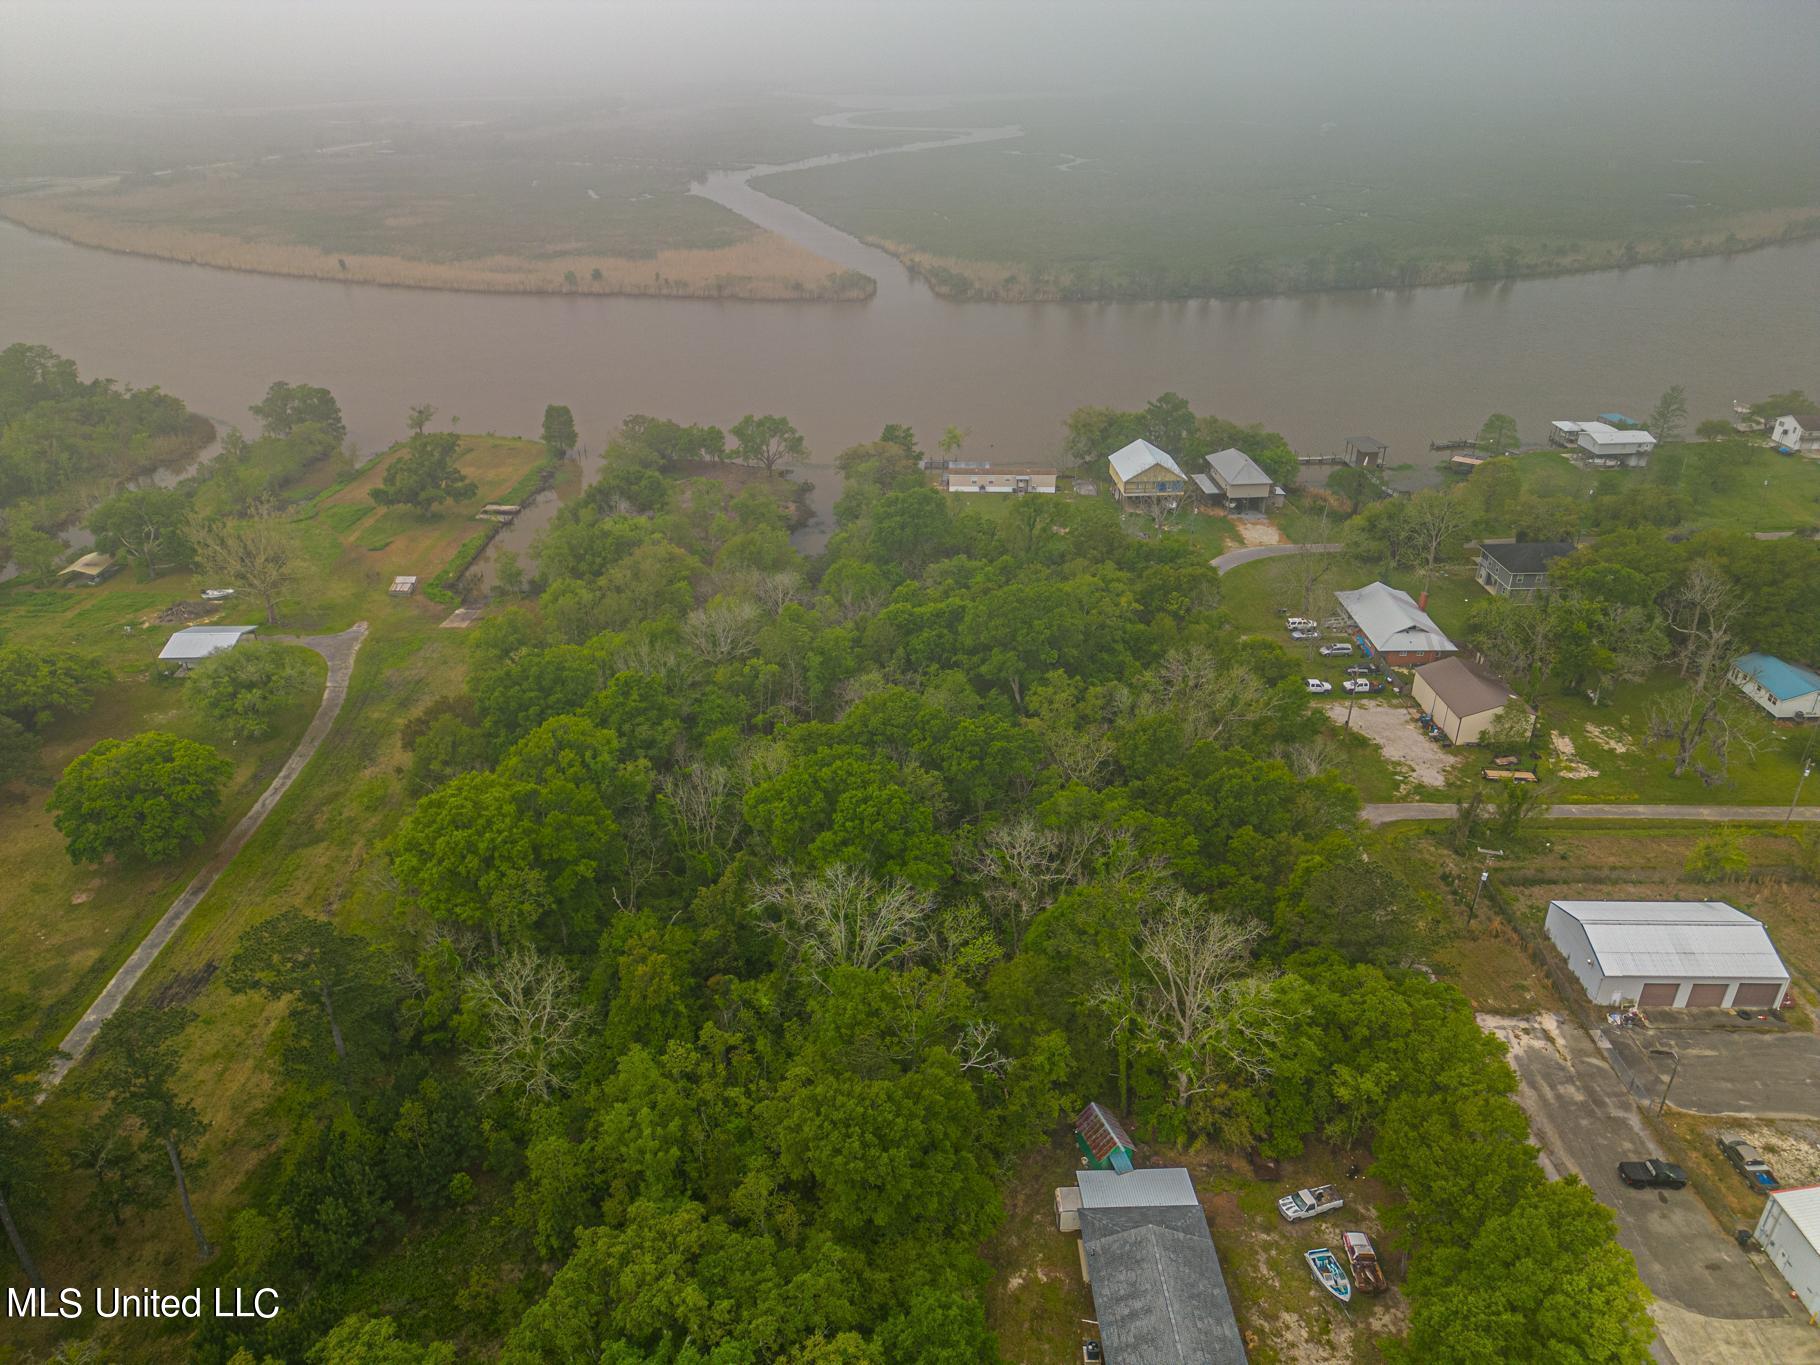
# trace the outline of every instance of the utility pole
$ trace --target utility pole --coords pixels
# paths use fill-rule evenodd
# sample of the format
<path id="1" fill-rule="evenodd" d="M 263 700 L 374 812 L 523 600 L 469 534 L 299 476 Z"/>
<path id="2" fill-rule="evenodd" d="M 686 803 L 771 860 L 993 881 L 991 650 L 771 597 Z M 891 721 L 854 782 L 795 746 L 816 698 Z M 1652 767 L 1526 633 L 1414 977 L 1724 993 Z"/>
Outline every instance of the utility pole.
<path id="1" fill-rule="evenodd" d="M 1804 763 L 1802 771 L 1796 786 L 1794 795 L 1784 821 L 1785 826 L 1791 821 L 1795 810 L 1798 804 L 1801 791 L 1805 781 L 1812 771 L 1812 765 L 1809 761 Z"/>
<path id="2" fill-rule="evenodd" d="M 1680 1058 L 1677 1050 L 1665 1048 L 1651 1048 L 1649 1054 L 1670 1056 L 1673 1060 L 1670 1077 L 1664 1087 L 1656 1111 L 1658 1117 L 1663 1114 L 1670 1091 L 1677 1076 Z"/>
<path id="3" fill-rule="evenodd" d="M 1480 872 L 1474 895 L 1466 921 L 1468 925 L 1472 923 L 1480 897 L 1489 882 L 1489 868 L 1487 867 Z"/>

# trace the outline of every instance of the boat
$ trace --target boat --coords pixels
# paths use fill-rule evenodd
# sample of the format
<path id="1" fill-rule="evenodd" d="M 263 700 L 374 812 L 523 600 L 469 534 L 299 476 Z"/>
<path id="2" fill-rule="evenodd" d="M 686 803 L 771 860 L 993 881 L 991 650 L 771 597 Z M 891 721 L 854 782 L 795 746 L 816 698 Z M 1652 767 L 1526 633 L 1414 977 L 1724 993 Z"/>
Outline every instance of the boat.
<path id="1" fill-rule="evenodd" d="M 1388 1284 L 1374 1247 L 1367 1234 L 1361 1231 L 1347 1231 L 1342 1235 L 1342 1245 L 1351 1269 L 1353 1281 L 1361 1292 L 1373 1294 L 1386 1292 Z"/>
<path id="2" fill-rule="evenodd" d="M 1330 1248 L 1324 1247 L 1304 1252 L 1305 1259 L 1319 1282 L 1337 1299 L 1343 1303 L 1349 1302 L 1352 1295 L 1352 1285 L 1339 1259 Z"/>

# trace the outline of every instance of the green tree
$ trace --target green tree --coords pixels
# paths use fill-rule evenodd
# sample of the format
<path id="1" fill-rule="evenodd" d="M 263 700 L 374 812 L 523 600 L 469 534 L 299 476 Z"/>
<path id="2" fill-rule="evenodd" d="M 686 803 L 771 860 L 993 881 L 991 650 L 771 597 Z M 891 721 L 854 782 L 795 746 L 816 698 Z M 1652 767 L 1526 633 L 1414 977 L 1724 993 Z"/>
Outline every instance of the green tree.
<path id="1" fill-rule="evenodd" d="M 407 426 L 413 436 L 424 434 L 437 409 L 431 404 L 413 405 L 409 410 L 407 417 Z"/>
<path id="2" fill-rule="evenodd" d="M 568 406 L 551 404 L 546 406 L 542 426 L 542 440 L 547 452 L 552 458 L 564 456 L 575 449 L 580 442 L 572 412 Z"/>
<path id="3" fill-rule="evenodd" d="M 1671 443 L 1679 440 L 1688 412 L 1684 386 L 1677 384 L 1671 386 L 1665 391 L 1652 410 L 1647 422 L 1647 428 L 1661 443 Z"/>
<path id="4" fill-rule="evenodd" d="M 73 862 L 101 862 L 110 854 L 132 855 L 154 862 L 170 861 L 206 839 L 218 819 L 221 787 L 233 774 L 233 764 L 207 745 L 154 730 L 126 740 L 104 739 L 69 764 L 48 802 Z"/>
<path id="5" fill-rule="evenodd" d="M 1503 454 L 1513 450 L 1520 444 L 1517 423 L 1513 417 L 1502 413 L 1494 413 L 1485 420 L 1475 440 L 1476 446 L 1482 451 Z"/>
<path id="6" fill-rule="evenodd" d="M 1186 400 L 1174 392 L 1166 392 L 1147 403 L 1142 416 L 1144 439 L 1179 458 L 1195 453 L 1191 449 L 1196 431 L 1196 420 Z"/>
<path id="7" fill-rule="evenodd" d="M 66 549 L 62 541 L 29 525 L 21 525 L 12 530 L 10 537 L 13 557 L 20 567 L 22 577 L 28 582 L 42 584 L 49 581 Z"/>
<path id="8" fill-rule="evenodd" d="M 184 492 L 174 489 L 148 488 L 122 491 L 102 503 L 90 515 L 88 524 L 95 537 L 96 549 L 110 553 L 123 553 L 140 563 L 147 579 L 156 578 L 159 568 L 185 565 L 192 553 L 186 533 L 191 511 L 189 499 Z"/>
<path id="9" fill-rule="evenodd" d="M 419 1344 L 399 1336 L 394 1321 L 388 1317 L 372 1317 L 356 1312 L 342 1319 L 312 1347 L 304 1358 L 311 1365 L 454 1365 L 456 1354 L 453 1347 L 443 1343 Z"/>
<path id="10" fill-rule="evenodd" d="M 387 465 L 380 487 L 371 490 L 370 497 L 381 506 L 408 505 L 428 517 L 438 502 L 464 500 L 474 497 L 478 491 L 477 485 L 459 470 L 456 461 L 461 448 L 458 433 L 452 432 L 422 433 L 411 436 L 406 454 Z"/>
<path id="11" fill-rule="evenodd" d="M 957 426 L 952 424 L 947 426 L 938 442 L 938 446 L 944 455 L 952 456 L 961 449 L 965 441 L 967 433 Z"/>
<path id="12" fill-rule="evenodd" d="M 382 981 L 373 954 L 365 940 L 294 908 L 264 920 L 243 934 L 224 972 L 224 982 L 232 992 L 255 992 L 277 1000 L 294 997 L 320 1008 L 337 1060 L 345 1060 L 347 1053 L 342 1024 L 373 1006 Z"/>
<path id="13" fill-rule="evenodd" d="M 16 1222 L 15 1205 L 24 1197 L 30 1197 L 43 1188 L 48 1172 L 50 1149 L 43 1137 L 37 1103 L 41 1070 L 47 1058 L 37 1046 L 18 1040 L 0 1042 L 0 1228 L 32 1287 L 43 1290 L 44 1283 Z"/>
<path id="14" fill-rule="evenodd" d="M 786 418 L 779 416 L 757 416 L 748 414 L 732 426 L 731 433 L 740 459 L 745 463 L 757 465 L 772 474 L 783 460 L 802 460 L 806 453 L 803 437 Z"/>
<path id="15" fill-rule="evenodd" d="M 1725 419 L 1708 419 L 1700 422 L 1695 429 L 1695 435 L 1699 440 L 1707 442 L 1721 442 L 1735 439 L 1737 435 L 1732 423 Z"/>
<path id="16" fill-rule="evenodd" d="M 198 663 L 187 676 L 184 694 L 232 740 L 259 739 L 270 733 L 275 718 L 302 688 L 307 674 L 302 660 L 293 648 L 256 640 L 243 641 L 238 647 L 212 655 Z"/>
<path id="17" fill-rule="evenodd" d="M 0 714 L 28 731 L 39 731 L 60 719 L 86 711 L 96 691 L 112 680 L 108 670 L 92 658 L 68 649 L 0 644 Z"/>
<path id="18" fill-rule="evenodd" d="M 320 424 L 337 446 L 347 435 L 339 404 L 328 390 L 310 385 L 294 385 L 276 380 L 269 388 L 264 399 L 249 409 L 260 421 L 263 436 L 286 437 L 305 424 Z"/>
<path id="19" fill-rule="evenodd" d="M 207 1127 L 193 1105 L 177 1094 L 178 1038 L 195 1017 L 188 1009 L 141 1006 L 121 1010 L 105 1023 L 97 1035 L 88 1083 L 106 1105 L 102 1126 L 135 1123 L 165 1150 L 177 1195 L 203 1261 L 215 1254 L 192 1207 L 184 1166 Z"/>

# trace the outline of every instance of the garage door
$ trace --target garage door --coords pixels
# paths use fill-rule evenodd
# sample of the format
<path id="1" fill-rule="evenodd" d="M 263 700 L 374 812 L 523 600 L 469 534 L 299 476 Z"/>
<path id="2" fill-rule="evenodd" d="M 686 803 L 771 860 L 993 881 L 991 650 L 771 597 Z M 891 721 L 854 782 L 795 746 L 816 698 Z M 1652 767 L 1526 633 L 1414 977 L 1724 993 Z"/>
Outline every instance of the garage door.
<path id="1" fill-rule="evenodd" d="M 1773 982 L 1764 984 L 1739 984 L 1733 1002 L 1739 1007 L 1758 1008 L 1774 1007 L 1780 1003 L 1781 987 Z"/>
<path id="2" fill-rule="evenodd" d="M 1642 986 L 1639 1001 L 1641 1006 L 1672 1006 L 1676 999 L 1680 983 L 1647 983 Z"/>
<path id="3" fill-rule="evenodd" d="M 1727 984 L 1703 984 L 1691 985 L 1687 1002 L 1688 1008 L 1715 1008 L 1723 1005 L 1727 989 Z"/>

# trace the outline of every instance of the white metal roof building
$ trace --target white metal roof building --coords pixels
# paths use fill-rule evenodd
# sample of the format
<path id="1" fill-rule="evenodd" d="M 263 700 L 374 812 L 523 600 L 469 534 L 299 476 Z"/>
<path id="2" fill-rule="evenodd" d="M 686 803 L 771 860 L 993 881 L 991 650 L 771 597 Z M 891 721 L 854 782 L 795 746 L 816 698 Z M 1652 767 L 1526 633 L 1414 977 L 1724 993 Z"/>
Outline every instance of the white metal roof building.
<path id="1" fill-rule="evenodd" d="M 1186 481 L 1186 475 L 1170 455 L 1146 440 L 1140 438 L 1119 449 L 1109 457 L 1110 468 L 1122 483 L 1142 475 L 1154 466 L 1160 465 L 1177 480 Z"/>
<path id="2" fill-rule="evenodd" d="M 1820 1185 L 1772 1190 L 1754 1231 L 1756 1239 L 1810 1315 L 1820 1315 Z"/>
<path id="3" fill-rule="evenodd" d="M 1627 461 L 1646 461 L 1657 442 L 1655 437 L 1647 431 L 1619 429 L 1601 421 L 1580 423 L 1575 443 L 1584 453 L 1605 458 L 1621 458 Z"/>
<path id="4" fill-rule="evenodd" d="M 1358 589 L 1338 592 L 1336 598 L 1356 626 L 1363 642 L 1393 665 L 1406 667 L 1458 652 L 1457 648 L 1410 595 L 1381 582 L 1374 582 Z"/>
<path id="5" fill-rule="evenodd" d="M 1546 919 L 1547 933 L 1593 1001 L 1604 1006 L 1633 1002 L 1643 1006 L 1690 1008 L 1772 1007 L 1780 1003 L 1788 988 L 1789 973 L 1762 924 L 1727 903 L 1715 901 L 1550 901 Z"/>
<path id="6" fill-rule="evenodd" d="M 256 633 L 257 627 L 252 625 L 201 625 L 183 628 L 173 634 L 160 652 L 160 660 L 190 664 L 214 654 L 235 647 L 244 636 Z"/>

